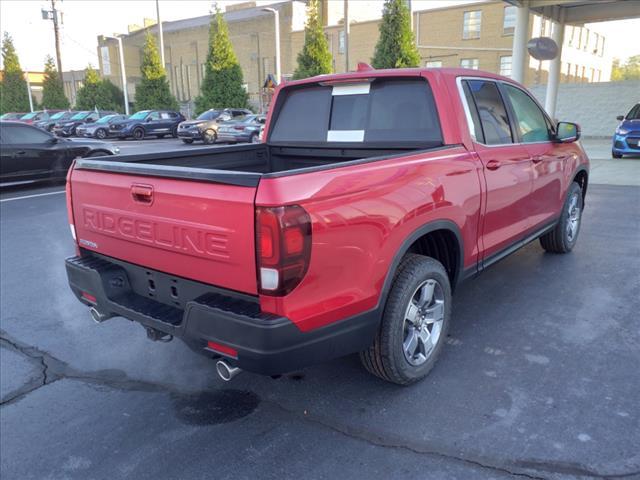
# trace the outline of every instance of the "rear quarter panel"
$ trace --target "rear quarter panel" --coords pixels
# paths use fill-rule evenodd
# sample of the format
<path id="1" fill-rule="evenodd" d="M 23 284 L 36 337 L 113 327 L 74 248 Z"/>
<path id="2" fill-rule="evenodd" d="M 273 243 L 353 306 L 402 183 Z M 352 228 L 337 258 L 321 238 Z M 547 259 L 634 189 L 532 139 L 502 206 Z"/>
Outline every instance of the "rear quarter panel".
<path id="1" fill-rule="evenodd" d="M 422 226 L 436 220 L 450 220 L 458 226 L 464 242 L 464 267 L 472 267 L 478 259 L 477 239 L 481 191 L 477 163 L 463 146 L 454 147 L 326 170 L 261 180 L 256 197 L 256 205 L 263 206 L 298 204 L 305 208 L 312 219 L 312 251 L 308 273 L 298 287 L 286 297 L 260 296 L 262 310 L 287 316 L 304 332 L 374 308 L 378 303 L 385 279 L 394 258 L 405 239 Z"/>

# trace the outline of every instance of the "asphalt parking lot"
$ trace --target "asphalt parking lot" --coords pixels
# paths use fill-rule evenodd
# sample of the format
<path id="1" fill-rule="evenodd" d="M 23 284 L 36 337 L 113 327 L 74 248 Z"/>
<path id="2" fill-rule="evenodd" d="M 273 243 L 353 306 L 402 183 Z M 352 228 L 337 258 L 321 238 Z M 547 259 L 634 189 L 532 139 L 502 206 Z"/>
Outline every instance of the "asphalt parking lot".
<path id="1" fill-rule="evenodd" d="M 428 379 L 407 389 L 389 385 L 366 373 L 354 355 L 275 379 L 244 373 L 228 384 L 216 378 L 214 362 L 194 354 L 178 340 L 165 344 L 150 342 L 141 327 L 119 317 L 97 326 L 68 289 L 63 259 L 73 254 L 61 185 L 16 188 L 0 193 L 0 396 L 0 475 L 3 479 L 204 478 L 460 478 L 640 478 L 640 169 L 640 159 L 610 160 L 605 142 L 585 143 L 595 161 L 580 238 L 572 254 L 562 256 L 545 254 L 536 241 L 463 286 L 454 297 L 454 319 L 447 347 Z M 182 143 L 174 139 L 119 143 L 123 153 L 164 150 Z"/>

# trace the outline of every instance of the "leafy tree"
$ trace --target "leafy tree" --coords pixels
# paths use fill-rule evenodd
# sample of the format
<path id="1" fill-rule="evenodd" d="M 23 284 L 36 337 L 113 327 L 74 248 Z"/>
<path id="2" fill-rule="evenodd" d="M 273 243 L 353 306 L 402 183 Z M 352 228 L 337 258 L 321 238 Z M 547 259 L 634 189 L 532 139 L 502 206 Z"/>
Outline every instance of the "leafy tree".
<path id="1" fill-rule="evenodd" d="M 135 101 L 136 110 L 155 109 L 163 109 L 178 110 L 178 102 L 171 92 L 164 68 L 161 62 L 155 39 L 151 34 L 147 32 L 143 53 L 142 66 L 141 64 L 142 81 L 136 86 Z"/>
<path id="2" fill-rule="evenodd" d="M 636 56 L 629 57 L 625 63 L 621 64 L 620 60 L 616 58 L 613 61 L 611 79 L 613 81 L 636 80 L 640 80 L 640 55 L 634 55 Z"/>
<path id="3" fill-rule="evenodd" d="M 211 108 L 248 108 L 248 95 L 244 87 L 243 73 L 229 37 L 228 27 L 221 13 L 218 9 L 211 21 L 209 32 L 209 46 L 205 70 L 205 75 L 203 80 L 200 94 L 195 100 L 196 113 L 200 113 Z"/>
<path id="4" fill-rule="evenodd" d="M 0 83 L 0 113 L 13 112 L 26 112 L 30 111 L 29 97 L 27 88 L 27 84 L 16 53 L 11 36 L 5 31 L 1 49 L 4 67 L 3 77 Z"/>
<path id="5" fill-rule="evenodd" d="M 76 100 L 76 109 L 81 110 L 92 110 L 95 108 L 103 108 L 101 104 L 100 86 L 101 80 L 96 70 L 92 68 L 91 64 L 89 64 L 85 72 L 85 78 L 82 87 L 78 90 Z"/>
<path id="6" fill-rule="evenodd" d="M 46 56 L 45 63 L 43 86 L 42 107 L 48 109 L 67 109 L 70 105 L 68 100 L 64 92 L 63 82 L 58 73 L 53 58 L 49 55 Z"/>
<path id="7" fill-rule="evenodd" d="M 302 51 L 298 54 L 297 61 L 298 65 L 293 76 L 295 80 L 332 72 L 332 56 L 329 50 L 328 44 L 324 33 L 320 16 L 318 0 L 310 0 L 307 9 L 307 19 L 305 25 L 305 41 Z"/>
<path id="8" fill-rule="evenodd" d="M 77 93 L 76 108 L 79 110 L 92 110 L 96 108 L 103 110 L 123 111 L 123 94 L 122 90 L 107 79 L 101 80 L 96 70 L 89 65 L 86 70 L 83 87 L 80 88 Z"/>
<path id="9" fill-rule="evenodd" d="M 411 28 L 410 12 L 405 0 L 385 0 L 382 20 L 379 27 L 379 37 L 372 60 L 372 67 L 384 69 L 393 68 L 415 67 L 419 65 L 420 57 L 416 47 L 414 37 Z"/>

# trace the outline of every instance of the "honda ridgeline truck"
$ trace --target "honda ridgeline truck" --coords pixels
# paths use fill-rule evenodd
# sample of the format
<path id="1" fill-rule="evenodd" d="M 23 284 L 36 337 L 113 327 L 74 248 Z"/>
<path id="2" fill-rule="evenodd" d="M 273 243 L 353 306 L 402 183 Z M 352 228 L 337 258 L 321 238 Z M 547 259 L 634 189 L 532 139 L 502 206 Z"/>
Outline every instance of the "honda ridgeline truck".
<path id="1" fill-rule="evenodd" d="M 279 86 L 266 124 L 264 143 L 223 148 L 121 156 L 115 159 L 77 159 L 67 178 L 67 199 L 70 225 L 78 253 L 65 261 L 71 289 L 98 322 L 118 315 L 142 324 L 151 339 L 166 341 L 178 336 L 196 351 L 217 359 L 218 373 L 227 380 L 242 370 L 275 375 L 358 351 L 366 370 L 388 381 L 406 385 L 426 376 L 442 350 L 451 320 L 454 287 L 536 238 L 547 252 L 567 253 L 576 245 L 588 180 L 589 162 L 579 142 L 580 128 L 574 123 L 554 123 L 525 88 L 507 78 L 469 69 L 413 69 L 375 70 L 362 64 L 355 73 L 319 76 Z"/>

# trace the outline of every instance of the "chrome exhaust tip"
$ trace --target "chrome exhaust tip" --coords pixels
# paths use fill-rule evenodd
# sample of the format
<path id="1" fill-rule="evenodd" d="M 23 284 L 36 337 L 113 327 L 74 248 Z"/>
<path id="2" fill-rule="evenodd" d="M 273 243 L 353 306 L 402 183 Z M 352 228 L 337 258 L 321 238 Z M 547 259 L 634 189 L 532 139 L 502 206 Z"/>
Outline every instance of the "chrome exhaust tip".
<path id="1" fill-rule="evenodd" d="M 216 361 L 216 370 L 219 376 L 222 380 L 227 382 L 231 380 L 243 371 L 239 368 L 230 366 L 227 362 L 223 360 Z"/>
<path id="2" fill-rule="evenodd" d="M 96 307 L 91 307 L 90 312 L 93 319 L 98 324 L 103 322 L 113 317 L 113 315 L 109 313 L 103 313 L 99 311 Z"/>

